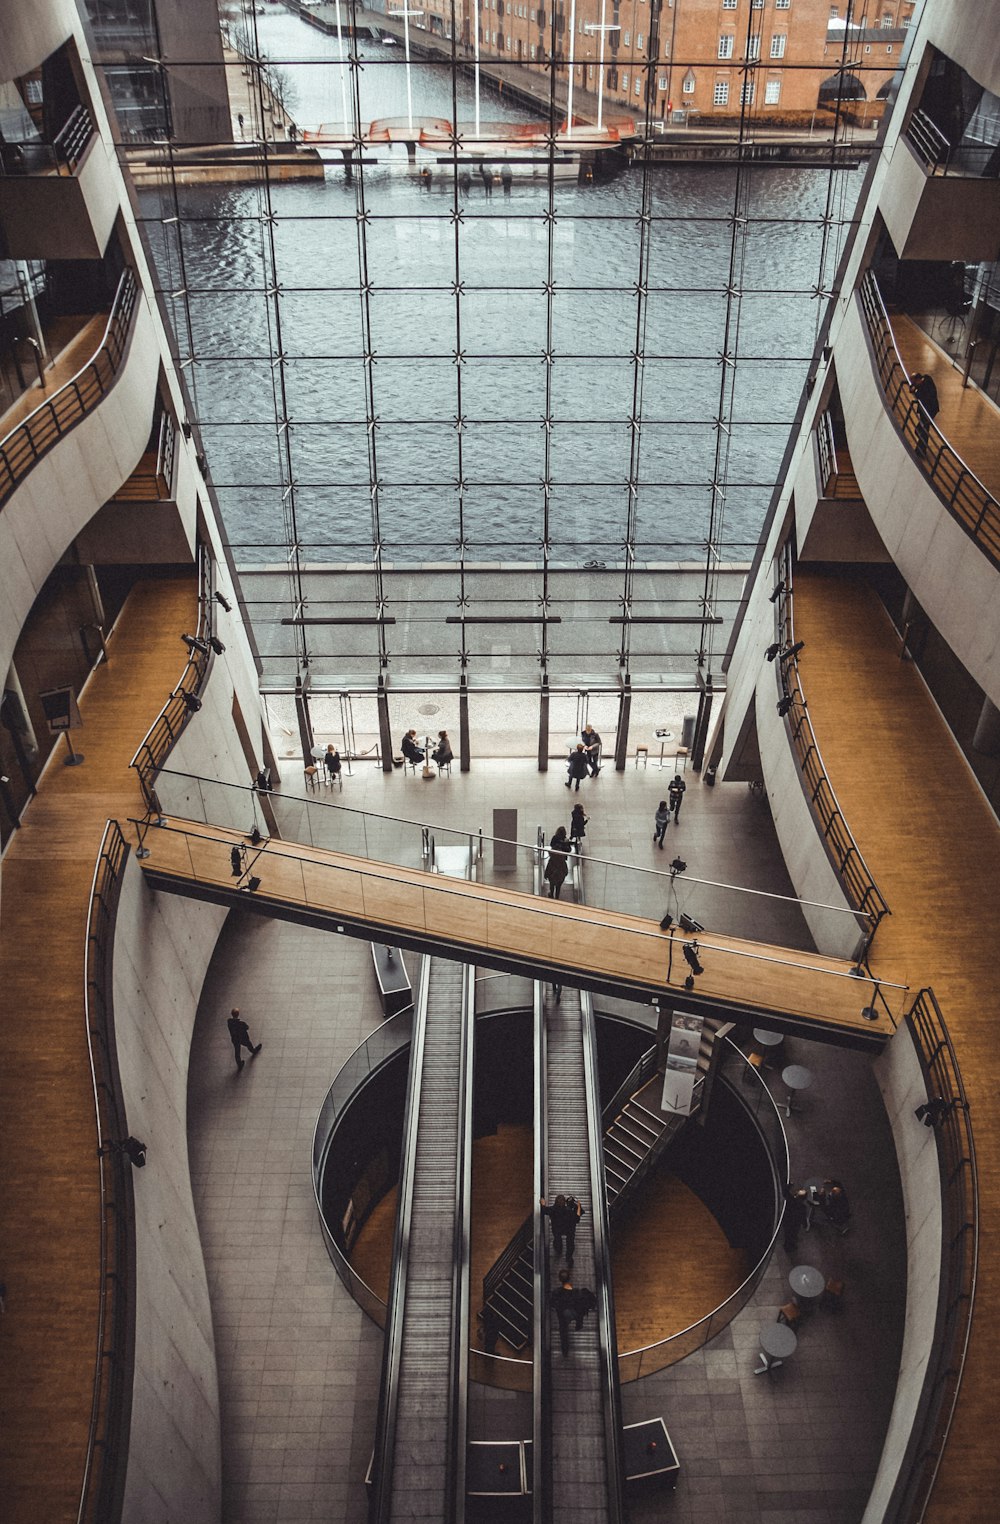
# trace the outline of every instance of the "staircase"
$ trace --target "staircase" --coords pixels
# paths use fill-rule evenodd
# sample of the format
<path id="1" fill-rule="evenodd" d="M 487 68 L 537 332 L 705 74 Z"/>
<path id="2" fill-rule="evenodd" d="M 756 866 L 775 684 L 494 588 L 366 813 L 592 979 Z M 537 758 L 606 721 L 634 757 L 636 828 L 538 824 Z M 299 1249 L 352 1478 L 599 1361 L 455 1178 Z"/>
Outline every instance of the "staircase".
<path id="1" fill-rule="evenodd" d="M 603 1144 L 608 1208 L 612 1221 L 624 1201 L 633 1197 L 636 1188 L 675 1136 L 691 1117 L 662 1114 L 659 1109 L 663 1078 L 656 1068 L 657 1049 L 652 1048 L 641 1058 L 605 1109 Z M 530 1340 L 534 1291 L 532 1269 L 532 1218 L 528 1218 L 483 1280 L 483 1303 L 496 1314 L 502 1340 L 516 1352 L 523 1350 Z M 692 1117 L 705 1109 L 714 1073 L 719 1038 L 731 1030 L 731 1024 L 710 1019 L 705 1021 L 699 1053 Z"/>

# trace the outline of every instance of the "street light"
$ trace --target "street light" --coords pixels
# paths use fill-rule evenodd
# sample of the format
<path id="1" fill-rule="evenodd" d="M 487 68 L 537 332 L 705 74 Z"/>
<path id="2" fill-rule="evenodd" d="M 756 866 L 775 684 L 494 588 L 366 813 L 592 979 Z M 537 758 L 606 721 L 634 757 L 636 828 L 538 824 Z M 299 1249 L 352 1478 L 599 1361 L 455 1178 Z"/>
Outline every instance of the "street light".
<path id="1" fill-rule="evenodd" d="M 600 34 L 599 55 L 599 82 L 597 128 L 599 133 L 602 129 L 602 116 L 604 77 L 604 41 L 605 33 L 620 31 L 621 27 L 617 24 L 605 25 L 606 5 L 606 0 L 602 0 L 601 9 L 601 24 L 589 24 L 585 26 L 585 31 L 592 33 L 596 32 Z"/>
<path id="2" fill-rule="evenodd" d="M 408 120 L 409 131 L 413 131 L 413 120 L 410 63 L 409 16 L 419 17 L 424 14 L 423 9 L 414 9 L 405 7 L 389 11 L 388 14 L 394 16 L 402 16 L 404 20 L 404 41 Z"/>

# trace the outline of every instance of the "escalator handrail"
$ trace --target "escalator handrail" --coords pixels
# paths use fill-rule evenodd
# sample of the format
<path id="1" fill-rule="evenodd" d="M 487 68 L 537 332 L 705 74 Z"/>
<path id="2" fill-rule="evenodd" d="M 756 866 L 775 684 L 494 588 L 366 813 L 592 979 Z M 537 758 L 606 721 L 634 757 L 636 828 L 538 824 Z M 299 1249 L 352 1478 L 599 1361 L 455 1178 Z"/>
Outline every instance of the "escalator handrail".
<path id="1" fill-rule="evenodd" d="M 454 1206 L 451 1355 L 447 1465 L 447 1474 L 450 1479 L 449 1524 L 460 1524 L 464 1518 L 468 1425 L 469 1322 L 470 1310 L 470 1240 L 472 1173 L 472 1134 L 475 1028 L 475 965 L 464 965 L 462 980 L 460 1079 L 458 1122 L 459 1149 Z M 473 877 L 473 865 L 470 861 L 469 876 Z"/>
<path id="2" fill-rule="evenodd" d="M 547 1131 L 546 1092 L 547 1042 L 542 983 L 536 980 L 533 985 L 534 1062 L 533 1089 L 533 1212 L 530 1221 L 533 1246 L 533 1278 L 535 1293 L 533 1300 L 532 1383 L 532 1524 L 547 1524 L 551 1516 L 550 1501 L 552 1495 L 550 1413 L 548 1404 L 543 1401 L 544 1377 L 550 1362 L 551 1324 L 549 1313 L 548 1258 L 545 1247 L 545 1220 L 538 1206 L 546 1181 L 546 1147 Z M 537 895 L 543 889 L 544 833 L 538 827 L 538 846 L 534 866 L 534 888 Z"/>

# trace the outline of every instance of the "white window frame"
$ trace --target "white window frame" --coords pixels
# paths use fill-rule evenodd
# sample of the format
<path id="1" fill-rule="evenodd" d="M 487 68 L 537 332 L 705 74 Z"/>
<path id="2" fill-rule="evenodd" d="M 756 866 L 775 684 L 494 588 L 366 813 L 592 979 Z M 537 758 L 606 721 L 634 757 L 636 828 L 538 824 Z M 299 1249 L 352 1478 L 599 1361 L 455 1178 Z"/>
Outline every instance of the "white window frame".
<path id="1" fill-rule="evenodd" d="M 623 46 L 627 48 L 631 46 L 631 30 L 625 30 L 622 37 Z"/>
<path id="2" fill-rule="evenodd" d="M 734 49 L 734 34 L 730 33 L 723 33 L 719 35 L 717 57 L 724 60 L 733 58 Z"/>
<path id="3" fill-rule="evenodd" d="M 668 78 L 664 75 L 659 75 L 657 83 L 657 87 L 660 92 L 665 92 L 668 88 Z"/>
<path id="4" fill-rule="evenodd" d="M 753 34 L 747 40 L 747 49 L 746 56 L 747 60 L 753 62 L 759 60 L 761 40 L 759 34 Z"/>
<path id="5" fill-rule="evenodd" d="M 776 33 L 771 35 L 770 44 L 770 59 L 784 59 L 787 43 L 787 34 Z"/>
<path id="6" fill-rule="evenodd" d="M 643 51 L 644 45 L 644 40 L 642 32 L 636 34 L 636 48 Z"/>
<path id="7" fill-rule="evenodd" d="M 722 10 L 733 10 L 737 9 L 738 0 L 722 0 Z"/>
<path id="8" fill-rule="evenodd" d="M 786 10 L 790 9 L 790 0 L 775 0 L 775 8 L 781 10 Z"/>
<path id="9" fill-rule="evenodd" d="M 729 90 L 730 88 L 728 80 L 716 80 L 714 85 L 713 96 L 713 106 L 728 106 L 729 102 Z"/>
<path id="10" fill-rule="evenodd" d="M 622 72 L 621 79 L 620 88 L 624 93 L 628 94 L 629 78 L 629 74 L 627 70 Z"/>
<path id="11" fill-rule="evenodd" d="M 765 85 L 765 90 L 764 105 L 776 105 L 780 103 L 781 84 L 781 80 L 768 80 Z"/>
<path id="12" fill-rule="evenodd" d="M 742 84 L 740 94 L 740 102 L 741 106 L 753 106 L 755 94 L 755 81 L 752 79 L 745 79 Z"/>

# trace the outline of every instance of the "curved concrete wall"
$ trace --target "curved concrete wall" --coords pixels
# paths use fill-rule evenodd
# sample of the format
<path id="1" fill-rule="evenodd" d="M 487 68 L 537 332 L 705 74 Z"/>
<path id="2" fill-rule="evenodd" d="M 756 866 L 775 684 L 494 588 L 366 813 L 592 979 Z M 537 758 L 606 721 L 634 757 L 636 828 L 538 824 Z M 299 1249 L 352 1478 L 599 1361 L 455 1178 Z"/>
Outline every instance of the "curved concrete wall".
<path id="1" fill-rule="evenodd" d="M 955 60 L 972 78 L 996 95 L 1000 95 L 1000 30 L 997 26 L 996 8 L 991 0 L 934 0 L 924 7 L 925 14 L 920 18 L 925 37 L 945 55 Z"/>
<path id="2" fill-rule="evenodd" d="M 836 351 L 837 372 L 853 467 L 873 522 L 889 554 L 931 621 L 995 705 L 1000 705 L 1000 629 L 995 622 L 983 618 L 983 611 L 993 606 L 1000 592 L 1000 575 L 978 547 L 942 507 L 941 501 L 905 448 L 888 413 L 867 346 L 863 319 L 856 298 L 847 311 Z"/>
<path id="3" fill-rule="evenodd" d="M 5 598 L 0 601 L 0 670 L 7 671 L 21 627 L 46 580 L 78 533 L 138 466 L 151 430 L 159 365 L 159 352 L 153 320 L 144 299 L 139 297 L 131 340 L 115 384 L 98 405 L 42 457 L 0 510 L 0 564 L 4 569 Z"/>
<path id="4" fill-rule="evenodd" d="M 200 990 L 226 914 L 224 910 L 148 891 L 134 858 L 128 859 L 114 934 L 114 1000 L 116 1039 L 128 1129 L 148 1144 L 147 1167 L 135 1172 L 136 1334 L 129 1459 L 122 1518 L 132 1524 L 161 1524 L 164 1519 L 194 1524 L 217 1524 L 221 1507 L 221 1455 L 218 1383 L 211 1307 L 190 1182 L 186 1118 L 188 1061 Z"/>

